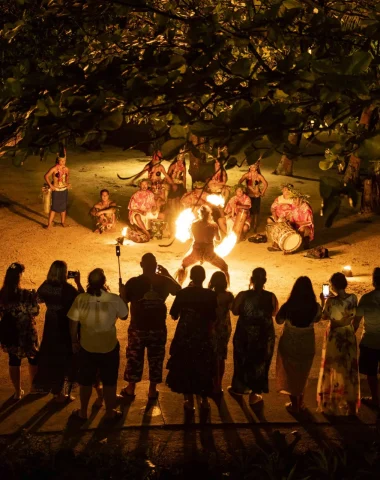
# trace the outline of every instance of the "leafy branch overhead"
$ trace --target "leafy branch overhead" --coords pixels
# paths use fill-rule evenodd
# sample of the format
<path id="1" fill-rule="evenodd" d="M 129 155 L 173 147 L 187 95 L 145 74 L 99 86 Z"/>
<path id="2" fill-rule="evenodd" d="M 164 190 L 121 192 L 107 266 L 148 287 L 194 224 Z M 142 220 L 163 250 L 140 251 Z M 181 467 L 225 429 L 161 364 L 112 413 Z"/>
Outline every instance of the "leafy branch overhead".
<path id="1" fill-rule="evenodd" d="M 358 150 L 362 158 L 380 158 L 380 134 L 376 125 L 370 129 L 360 128 L 359 119 L 365 108 L 378 108 L 380 101 L 379 81 L 380 0 L 364 1 L 264 0 L 260 1 L 218 0 L 2 0 L 0 7 L 1 78 L 0 83 L 0 145 L 3 150 L 22 152 L 24 156 L 41 147 L 56 149 L 57 142 L 67 139 L 81 145 L 94 140 L 103 142 L 109 133 L 119 129 L 124 122 L 147 123 L 165 141 L 162 147 L 164 156 L 169 158 L 176 154 L 191 134 L 228 145 L 231 154 L 245 153 L 250 161 L 273 149 L 292 155 L 300 154 L 297 145 L 288 139 L 293 135 L 302 135 L 312 142 L 323 132 L 340 129 L 338 155 Z M 331 162 L 331 155 L 326 161 L 326 168 Z"/>

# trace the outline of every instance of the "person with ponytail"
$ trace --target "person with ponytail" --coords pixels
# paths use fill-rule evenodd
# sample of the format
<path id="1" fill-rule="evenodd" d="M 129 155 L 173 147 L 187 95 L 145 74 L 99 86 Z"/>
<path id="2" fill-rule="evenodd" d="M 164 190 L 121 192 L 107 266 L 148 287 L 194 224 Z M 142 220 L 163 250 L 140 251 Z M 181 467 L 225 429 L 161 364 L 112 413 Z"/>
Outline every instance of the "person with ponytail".
<path id="1" fill-rule="evenodd" d="M 268 375 L 274 349 L 275 335 L 273 320 L 278 310 L 278 302 L 275 294 L 264 290 L 267 279 L 265 268 L 255 268 L 252 273 L 249 290 L 240 292 L 235 299 L 232 308 L 232 313 L 239 316 L 233 340 L 234 370 L 231 386 L 227 390 L 233 395 L 242 395 L 249 392 L 249 404 L 253 405 L 263 401 L 262 393 L 268 393 Z"/>
<path id="2" fill-rule="evenodd" d="M 0 293 L 0 341 L 2 350 L 9 354 L 9 375 L 15 390 L 13 398 L 19 401 L 25 393 L 21 386 L 21 360 L 27 357 L 29 364 L 29 375 L 31 383 L 37 371 L 38 350 L 39 345 L 35 319 L 39 312 L 39 307 L 37 301 L 37 295 L 35 291 L 21 288 L 20 283 L 25 268 L 22 264 L 15 262 L 8 267 Z"/>

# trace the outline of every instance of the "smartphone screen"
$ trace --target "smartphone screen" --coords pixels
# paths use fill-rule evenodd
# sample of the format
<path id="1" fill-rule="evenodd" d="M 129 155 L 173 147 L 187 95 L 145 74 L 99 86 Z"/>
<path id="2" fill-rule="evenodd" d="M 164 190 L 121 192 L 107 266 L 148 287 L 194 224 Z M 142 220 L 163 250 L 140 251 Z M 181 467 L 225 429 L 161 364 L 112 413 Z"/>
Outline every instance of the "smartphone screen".
<path id="1" fill-rule="evenodd" d="M 323 284 L 322 289 L 322 293 L 325 298 L 329 297 L 330 293 L 330 289 L 329 284 Z"/>
<path id="2" fill-rule="evenodd" d="M 116 256 L 120 256 L 120 247 L 118 244 L 116 247 Z"/>

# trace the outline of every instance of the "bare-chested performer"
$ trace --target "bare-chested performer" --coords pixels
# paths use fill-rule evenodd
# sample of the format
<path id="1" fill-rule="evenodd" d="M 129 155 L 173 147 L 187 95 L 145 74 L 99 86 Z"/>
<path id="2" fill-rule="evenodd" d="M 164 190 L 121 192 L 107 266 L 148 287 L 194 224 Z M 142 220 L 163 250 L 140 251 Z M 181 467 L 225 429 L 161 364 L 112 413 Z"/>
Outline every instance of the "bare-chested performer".
<path id="1" fill-rule="evenodd" d="M 253 225 L 253 230 L 255 234 L 257 231 L 259 214 L 260 214 L 261 199 L 265 194 L 268 187 L 268 184 L 264 177 L 260 171 L 260 159 L 249 167 L 249 171 L 243 175 L 239 181 L 239 184 L 246 182 L 247 192 L 250 198 L 251 202 L 251 206 L 250 211 L 252 219 Z"/>
<path id="2" fill-rule="evenodd" d="M 198 214 L 200 219 L 193 223 L 191 228 L 193 239 L 193 243 L 189 252 L 183 260 L 180 268 L 177 273 L 178 282 L 182 285 L 186 278 L 187 273 L 186 269 L 198 262 L 208 262 L 225 273 L 229 285 L 229 279 L 228 266 L 224 260 L 215 253 L 214 248 L 214 240 L 220 241 L 220 235 L 218 227 L 211 219 L 211 210 L 206 204 L 200 207 Z"/>
<path id="3" fill-rule="evenodd" d="M 92 207 L 89 214 L 93 217 L 95 224 L 95 233 L 102 233 L 105 231 L 111 231 L 115 227 L 116 223 L 116 203 L 109 198 L 109 192 L 106 188 L 100 191 L 100 196 L 101 200 Z"/>
<path id="4" fill-rule="evenodd" d="M 61 217 L 61 226 L 64 227 L 65 220 L 68 201 L 68 188 L 70 187 L 69 180 L 69 169 L 66 165 L 66 156 L 57 156 L 56 165 L 51 168 L 44 176 L 45 181 L 48 185 L 52 193 L 52 199 L 51 208 L 48 219 L 48 224 L 45 228 L 49 229 L 53 222 L 56 213 L 60 213 Z"/>

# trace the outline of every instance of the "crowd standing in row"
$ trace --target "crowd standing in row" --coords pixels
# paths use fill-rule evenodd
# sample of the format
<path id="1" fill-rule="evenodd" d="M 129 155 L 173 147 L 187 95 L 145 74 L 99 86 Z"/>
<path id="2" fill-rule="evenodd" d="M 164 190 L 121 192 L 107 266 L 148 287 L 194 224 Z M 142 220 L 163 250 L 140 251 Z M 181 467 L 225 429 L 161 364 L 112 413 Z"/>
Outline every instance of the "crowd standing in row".
<path id="1" fill-rule="evenodd" d="M 0 340 L 2 348 L 9 356 L 9 375 L 15 390 L 14 399 L 19 400 L 24 394 L 21 385 L 20 367 L 22 358 L 27 358 L 32 386 L 30 394 L 53 393 L 56 403 L 71 400 L 71 388 L 77 382 L 80 386 L 80 407 L 72 415 L 81 420 L 87 419 L 89 401 L 94 387 L 98 394 L 94 406 L 100 408 L 105 401 L 106 417 L 110 420 L 120 418 L 121 412 L 116 408 L 118 397 L 135 398 L 135 386 L 142 378 L 145 350 L 147 350 L 150 382 L 147 399 L 154 400 L 159 396 L 157 385 L 161 383 L 167 336 L 166 322 L 167 312 L 165 301 L 169 295 L 176 296 L 169 314 L 178 324 L 170 347 L 166 381 L 171 390 L 184 395 L 184 408 L 190 413 L 194 411 L 194 394 L 202 396 L 201 407 L 206 410 L 210 407 L 208 398 L 223 395 L 222 383 L 231 329 L 230 312 L 238 316 L 233 342 L 234 373 L 228 390 L 231 395 L 249 395 L 249 404 L 254 405 L 263 402 L 263 393 L 268 393 L 268 375 L 275 344 L 274 318 L 283 328 L 279 342 L 276 366 L 277 390 L 290 396 L 290 401 L 285 407 L 294 414 L 305 409 L 304 392 L 315 354 L 314 325 L 322 319 L 328 321 L 322 352 L 322 361 L 316 395 L 319 411 L 337 415 L 356 415 L 361 401 L 379 408 L 378 382 L 377 377 L 380 360 L 380 267 L 373 271 L 374 290 L 364 295 L 358 304 L 356 295 L 346 292 L 347 280 L 342 273 L 334 273 L 330 280 L 331 296 L 317 301 L 310 278 L 304 276 L 297 279 L 287 300 L 280 309 L 275 294 L 265 290 L 266 270 L 256 267 L 251 274 L 249 289 L 235 296 L 227 290 L 227 278 L 221 270 L 213 274 L 207 289 L 203 285 L 206 276 L 203 266 L 196 265 L 191 269 L 189 286 L 182 288 L 163 266 L 158 265 L 154 254 L 146 253 L 141 260 L 142 274 L 120 285 L 119 295 L 110 292 L 102 269 L 98 268 L 89 273 L 86 292 L 82 286 L 79 273 L 75 277 L 76 289 L 67 282 L 67 264 L 62 261 L 53 261 L 46 279 L 36 292 L 21 287 L 24 266 L 14 262 L 7 270 L 0 294 Z M 120 355 L 115 323 L 118 319 L 127 320 L 129 312 L 130 303 L 131 319 L 128 330 L 127 361 L 124 376 L 127 384 L 117 396 L 117 384 Z M 41 302 L 47 305 L 42 341 L 39 345 L 35 321 Z M 371 397 L 360 399 L 359 371 L 367 376 Z M 364 326 L 359 355 L 355 334 L 363 317 Z"/>

